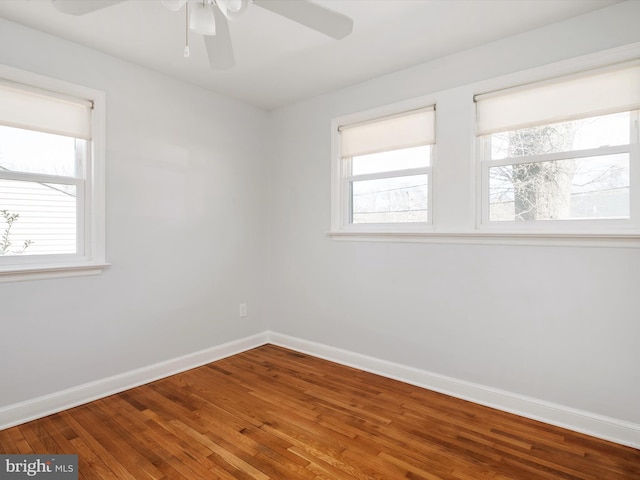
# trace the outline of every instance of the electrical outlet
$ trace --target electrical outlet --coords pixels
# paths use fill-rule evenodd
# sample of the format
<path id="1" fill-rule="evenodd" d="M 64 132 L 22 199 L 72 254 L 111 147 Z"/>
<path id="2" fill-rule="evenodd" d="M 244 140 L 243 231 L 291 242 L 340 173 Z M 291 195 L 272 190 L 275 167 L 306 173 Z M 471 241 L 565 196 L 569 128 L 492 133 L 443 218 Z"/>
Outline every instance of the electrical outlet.
<path id="1" fill-rule="evenodd" d="M 247 315 L 247 307 L 246 303 L 241 303 L 239 306 L 239 316 L 242 317 L 246 317 Z"/>

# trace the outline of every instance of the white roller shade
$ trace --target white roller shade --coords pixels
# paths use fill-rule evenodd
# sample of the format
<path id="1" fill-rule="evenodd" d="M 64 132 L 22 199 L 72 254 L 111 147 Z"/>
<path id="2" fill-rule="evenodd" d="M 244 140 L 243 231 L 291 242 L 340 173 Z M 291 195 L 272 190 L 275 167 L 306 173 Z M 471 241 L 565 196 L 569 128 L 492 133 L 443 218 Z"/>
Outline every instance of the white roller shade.
<path id="1" fill-rule="evenodd" d="M 62 135 L 76 138 L 91 139 L 91 102 L 80 99 L 76 100 L 64 96 L 37 90 L 8 83 L 0 83 L 0 125 L 26 129 Z"/>
<path id="2" fill-rule="evenodd" d="M 634 65 L 576 76 L 504 90 L 476 96 L 477 122 L 477 135 L 483 135 L 560 122 L 574 119 L 640 109 L 640 65 Z"/>
<path id="3" fill-rule="evenodd" d="M 340 127 L 341 137 L 341 156 L 345 158 L 431 144 L 435 144 L 435 105 L 427 108 L 403 114 L 386 117 L 362 123 Z"/>

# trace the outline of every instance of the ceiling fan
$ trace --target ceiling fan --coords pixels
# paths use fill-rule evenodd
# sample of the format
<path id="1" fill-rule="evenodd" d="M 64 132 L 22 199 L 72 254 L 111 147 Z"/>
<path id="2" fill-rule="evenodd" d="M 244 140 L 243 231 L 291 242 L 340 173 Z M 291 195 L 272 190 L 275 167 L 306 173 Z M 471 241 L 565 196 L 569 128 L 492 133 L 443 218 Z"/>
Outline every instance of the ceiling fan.
<path id="1" fill-rule="evenodd" d="M 308 0 L 161 0 L 163 5 L 171 11 L 179 11 L 184 5 L 189 29 L 203 35 L 211 68 L 222 70 L 231 68 L 236 64 L 229 29 L 228 20 L 233 20 L 242 14 L 249 4 L 255 5 L 287 18 L 335 39 L 340 39 L 350 34 L 353 28 L 353 19 Z M 128 0 L 51 0 L 55 8 L 62 13 L 73 15 L 84 15 Z M 188 40 L 184 56 L 189 57 Z"/>

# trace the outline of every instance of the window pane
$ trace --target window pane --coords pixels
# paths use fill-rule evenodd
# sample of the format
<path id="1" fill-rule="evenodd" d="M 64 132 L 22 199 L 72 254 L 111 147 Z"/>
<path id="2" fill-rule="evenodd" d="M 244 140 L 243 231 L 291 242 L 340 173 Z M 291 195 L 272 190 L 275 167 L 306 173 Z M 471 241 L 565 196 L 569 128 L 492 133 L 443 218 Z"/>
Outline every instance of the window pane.
<path id="1" fill-rule="evenodd" d="M 353 157 L 352 162 L 352 175 L 358 175 L 384 172 L 425 167 L 429 166 L 431 146 L 423 146 L 372 154 Z"/>
<path id="2" fill-rule="evenodd" d="M 489 216 L 491 221 L 526 221 L 549 220 L 595 219 L 626 219 L 630 216 L 629 173 L 629 154 L 617 154 L 593 157 L 492 167 L 489 170 Z"/>
<path id="3" fill-rule="evenodd" d="M 352 182 L 352 223 L 385 223 L 408 222 L 428 222 L 427 209 L 427 175 L 414 175 L 408 176 Z"/>
<path id="4" fill-rule="evenodd" d="M 613 146 L 630 144 L 630 111 L 616 114 L 595 117 L 499 133 L 491 135 L 491 159 L 496 160 L 512 157 L 539 155 L 551 153 L 597 148 L 603 146 Z"/>
<path id="5" fill-rule="evenodd" d="M 0 179 L 0 255 L 11 255 L 76 254 L 76 186 L 5 180 Z"/>
<path id="6" fill-rule="evenodd" d="M 72 177 L 76 177 L 76 140 L 69 137 L 15 128 L 0 126 L 0 170 L 20 172 L 46 174 Z"/>

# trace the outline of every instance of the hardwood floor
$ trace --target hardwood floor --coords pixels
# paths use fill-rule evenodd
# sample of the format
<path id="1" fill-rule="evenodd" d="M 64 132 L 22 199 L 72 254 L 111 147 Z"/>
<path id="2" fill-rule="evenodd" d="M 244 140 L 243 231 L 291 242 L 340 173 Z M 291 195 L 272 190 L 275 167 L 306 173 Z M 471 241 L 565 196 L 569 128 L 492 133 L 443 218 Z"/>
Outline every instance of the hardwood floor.
<path id="1" fill-rule="evenodd" d="M 80 479 L 141 479 L 316 480 L 368 479 L 457 480 L 521 480 L 566 479 L 605 480 L 640 479 L 640 451 L 498 411 L 298 353 L 268 345 L 199 368 L 13 428 L 0 431 L 0 453 L 78 453 Z"/>

